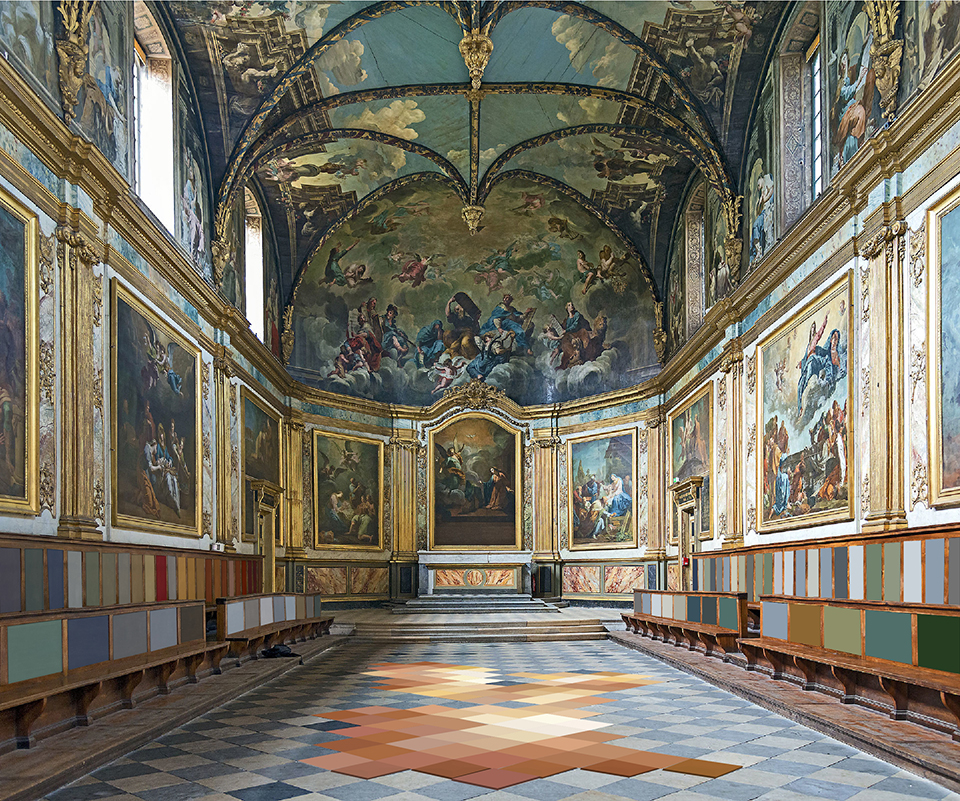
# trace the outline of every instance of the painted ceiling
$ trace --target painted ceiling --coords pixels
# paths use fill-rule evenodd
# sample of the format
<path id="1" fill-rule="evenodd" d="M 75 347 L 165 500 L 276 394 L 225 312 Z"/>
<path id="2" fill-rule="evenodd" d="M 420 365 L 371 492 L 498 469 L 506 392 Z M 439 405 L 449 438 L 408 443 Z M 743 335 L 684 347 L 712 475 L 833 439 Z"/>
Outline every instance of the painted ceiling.
<path id="1" fill-rule="evenodd" d="M 604 246 L 621 259 L 635 308 L 647 320 L 637 329 L 609 279 L 587 292 L 613 292 L 605 301 L 590 301 L 587 315 L 608 311 L 611 338 L 644 337 L 621 354 L 617 376 L 585 383 L 556 380 L 556 368 L 540 371 L 542 389 L 506 388 L 518 401 L 537 402 L 581 396 L 628 383 L 657 362 L 652 345 L 655 303 L 663 300 L 672 237 L 688 187 L 703 177 L 721 199 L 741 196 L 743 150 L 753 107 L 775 33 L 791 4 L 732 0 L 673 0 L 669 2 L 432 2 L 326 3 L 297 0 L 262 0 L 254 2 L 173 2 L 163 7 L 178 35 L 200 103 L 213 186 L 218 186 L 215 220 L 221 233 L 229 228 L 229 210 L 245 186 L 255 186 L 276 238 L 282 307 L 290 308 L 296 342 L 291 364 L 326 388 L 397 402 L 428 403 L 435 379 L 361 386 L 329 376 L 338 348 L 312 364 L 318 343 L 335 344 L 330 331 L 311 341 L 319 310 L 354 303 L 357 287 L 325 282 L 324 272 L 334 237 L 361 240 L 344 265 L 369 262 L 382 314 L 389 302 L 412 316 L 402 322 L 409 337 L 444 311 L 442 293 L 466 292 L 488 318 L 487 287 L 475 284 L 469 267 L 516 243 L 520 251 L 541 242 L 554 260 L 529 259 L 503 280 L 518 298 L 551 270 L 569 282 L 578 277 L 576 250 L 595 265 Z M 413 288 L 388 277 L 400 261 L 437 252 L 450 270 Z M 566 301 L 580 302 L 575 289 L 535 318 L 537 330 L 563 315 Z M 467 65 L 471 42 L 493 45 L 472 75 Z M 389 217 L 389 211 L 419 204 L 430 212 Z M 372 218 L 385 214 L 391 230 L 379 232 Z M 475 207 L 472 237 L 461 210 Z"/>

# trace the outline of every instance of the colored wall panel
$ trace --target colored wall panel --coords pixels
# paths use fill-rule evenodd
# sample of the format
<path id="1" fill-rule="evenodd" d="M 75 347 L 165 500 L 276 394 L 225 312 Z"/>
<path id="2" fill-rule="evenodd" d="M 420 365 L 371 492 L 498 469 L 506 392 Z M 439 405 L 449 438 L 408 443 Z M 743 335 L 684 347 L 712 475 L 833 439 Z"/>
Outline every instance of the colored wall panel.
<path id="1" fill-rule="evenodd" d="M 866 600 L 883 600 L 882 595 L 882 545 L 879 543 L 871 543 L 865 546 L 866 564 Z"/>
<path id="2" fill-rule="evenodd" d="M 748 594 L 748 600 L 752 602 L 756 601 L 755 580 L 754 576 L 756 564 L 756 558 L 751 555 L 745 556 L 745 577 L 746 585 L 745 589 Z"/>
<path id="3" fill-rule="evenodd" d="M 142 555 L 136 554 L 131 556 L 131 603 L 143 603 L 145 598 L 145 590 L 144 567 Z"/>
<path id="4" fill-rule="evenodd" d="M 145 653 L 147 652 L 147 611 L 113 615 L 113 651 L 114 659 L 120 659 Z"/>
<path id="5" fill-rule="evenodd" d="M 949 541 L 948 594 L 948 603 L 952 605 L 960 605 L 960 538 L 953 538 Z"/>
<path id="6" fill-rule="evenodd" d="M 738 605 L 736 600 L 731 598 L 721 598 L 719 601 L 719 625 L 722 627 L 737 630 L 739 625 Z"/>
<path id="7" fill-rule="evenodd" d="M 244 609 L 242 601 L 226 604 L 226 629 L 228 636 L 241 631 L 245 628 L 244 623 Z"/>
<path id="8" fill-rule="evenodd" d="M 56 549 L 47 549 L 46 554 L 47 562 L 48 608 L 52 610 L 62 609 L 65 605 L 65 589 L 64 554 L 62 550 Z"/>
<path id="9" fill-rule="evenodd" d="M 820 565 L 818 549 L 807 549 L 806 553 L 807 559 L 807 593 L 808 597 L 819 597 L 820 588 L 819 575 L 819 567 Z"/>
<path id="10" fill-rule="evenodd" d="M 865 586 L 864 577 L 864 550 L 863 546 L 851 546 L 849 549 L 849 598 L 852 600 L 864 600 L 864 595 Z"/>
<path id="11" fill-rule="evenodd" d="M 829 649 L 862 656 L 861 610 L 841 607 L 825 606 L 823 616 L 823 647 Z"/>
<path id="12" fill-rule="evenodd" d="M 903 542 L 903 602 L 908 603 L 919 603 L 923 601 L 922 557 L 921 553 L 922 545 L 919 540 Z"/>
<path id="13" fill-rule="evenodd" d="M 884 591 L 883 600 L 895 603 L 901 601 L 901 547 L 899 542 L 885 543 L 883 547 L 884 553 L 884 569 L 883 573 Z"/>
<path id="14" fill-rule="evenodd" d="M 100 591 L 100 578 L 101 574 L 100 565 L 100 553 L 92 551 L 86 551 L 83 556 L 85 575 L 84 605 L 91 607 L 99 606 L 101 602 Z"/>
<path id="15" fill-rule="evenodd" d="M 731 587 L 731 557 L 724 557 L 722 560 L 723 588 L 723 592 L 732 592 Z"/>
<path id="16" fill-rule="evenodd" d="M 166 556 L 167 567 L 166 571 L 167 583 L 167 596 L 169 600 L 176 600 L 180 599 L 178 592 L 178 559 L 174 556 Z"/>
<path id="17" fill-rule="evenodd" d="M 67 604 L 69 608 L 78 608 L 83 606 L 83 573 L 82 560 L 83 554 L 79 551 L 67 551 Z"/>
<path id="18" fill-rule="evenodd" d="M 203 605 L 182 607 L 180 611 L 181 642 L 189 642 L 199 640 L 204 640 L 206 636 L 205 627 L 205 611 Z"/>
<path id="19" fill-rule="evenodd" d="M 806 563 L 807 561 L 806 550 L 799 550 L 796 552 L 795 565 L 795 596 L 804 597 L 807 595 L 807 578 Z"/>
<path id="20" fill-rule="evenodd" d="M 155 584 L 154 583 L 156 601 L 161 602 L 169 600 L 167 580 L 167 559 L 163 556 L 156 556 L 154 560 Z"/>
<path id="21" fill-rule="evenodd" d="M 666 595 L 662 597 L 662 606 L 661 613 L 664 618 L 674 618 L 674 596 Z M 682 602 L 677 604 L 678 607 L 682 605 Z"/>
<path id="22" fill-rule="evenodd" d="M 762 603 L 761 619 L 763 636 L 784 640 L 788 640 L 788 604 L 784 603 L 766 602 Z"/>
<path id="23" fill-rule="evenodd" d="M 260 627 L 259 612 L 259 603 L 257 598 L 244 601 L 244 626 L 248 629 Z"/>
<path id="24" fill-rule="evenodd" d="M 773 588 L 774 594 L 780 595 L 784 594 L 783 589 L 783 571 L 784 555 L 779 553 L 774 555 L 774 565 Z"/>
<path id="25" fill-rule="evenodd" d="M 63 669 L 62 636 L 62 624 L 60 619 L 11 626 L 7 628 L 8 647 L 7 658 L 8 682 L 13 683 L 51 674 L 60 673 Z"/>
<path id="26" fill-rule="evenodd" d="M 687 596 L 687 621 L 701 623 L 701 611 L 700 602 L 701 600 L 699 596 Z"/>
<path id="27" fill-rule="evenodd" d="M 286 621 L 284 597 L 274 597 L 272 600 L 272 604 L 273 608 L 272 615 L 274 622 Z"/>
<path id="28" fill-rule="evenodd" d="M 820 575 L 819 588 L 819 597 L 826 598 L 830 598 L 834 597 L 833 576 L 833 548 L 824 548 L 819 550 Z"/>
<path id="29" fill-rule="evenodd" d="M 154 610 L 149 613 L 150 619 L 150 650 L 155 651 L 177 645 L 178 641 L 177 608 L 163 608 L 165 609 Z"/>
<path id="30" fill-rule="evenodd" d="M 939 539 L 928 539 L 924 545 L 924 557 L 923 561 L 925 574 L 924 601 L 929 604 L 943 604 L 945 600 L 945 577 L 946 565 L 945 540 Z"/>
<path id="31" fill-rule="evenodd" d="M 131 555 L 128 553 L 121 553 L 118 557 L 118 602 L 121 604 L 129 604 L 132 602 L 131 597 Z"/>
<path id="32" fill-rule="evenodd" d="M 114 553 L 103 553 L 101 558 L 102 572 L 102 603 L 106 606 L 114 605 L 118 603 L 117 596 L 117 555 Z"/>
<path id="33" fill-rule="evenodd" d="M 701 622 L 710 625 L 717 625 L 717 597 L 704 597 L 701 601 Z"/>
<path id="34" fill-rule="evenodd" d="M 43 549 L 27 549 L 23 550 L 24 564 L 24 589 L 25 611 L 42 611 L 44 607 L 44 582 Z"/>
<path id="35" fill-rule="evenodd" d="M 865 655 L 872 657 L 899 662 L 912 665 L 912 615 L 908 613 L 899 613 L 880 610 L 866 610 L 865 615 Z"/>
<path id="36" fill-rule="evenodd" d="M 765 553 L 763 556 L 763 569 L 762 593 L 768 595 L 773 593 L 773 553 Z"/>
<path id="37" fill-rule="evenodd" d="M 267 625 L 274 622 L 273 613 L 273 599 L 270 597 L 265 597 L 260 599 L 260 610 L 259 612 L 261 625 Z"/>
<path id="38" fill-rule="evenodd" d="M 783 594 L 790 595 L 794 595 L 794 576 L 795 556 L 793 551 L 788 551 L 783 553 Z"/>
<path id="39" fill-rule="evenodd" d="M 68 651 L 67 655 L 68 669 L 71 670 L 109 660 L 109 615 L 99 615 L 95 617 L 86 617 L 67 620 L 67 631 Z"/>
<path id="40" fill-rule="evenodd" d="M 657 577 L 656 566 L 651 564 L 647 566 L 647 577 L 646 586 L 650 589 L 657 589 Z"/>
<path id="41" fill-rule="evenodd" d="M 144 602 L 151 603 L 157 601 L 156 588 L 155 560 L 153 555 L 147 554 L 143 558 Z"/>
<path id="42" fill-rule="evenodd" d="M 927 668 L 960 674 L 960 617 L 918 614 L 917 619 L 918 655 L 918 666 Z"/>
<path id="43" fill-rule="evenodd" d="M 821 647 L 821 611 L 822 607 L 816 604 L 790 604 L 789 629 L 789 642 L 817 647 Z"/>
<path id="44" fill-rule="evenodd" d="M 846 599 L 849 597 L 848 586 L 848 549 L 845 547 L 838 547 L 833 549 L 834 555 L 834 597 L 840 599 Z"/>
<path id="45" fill-rule="evenodd" d="M 21 601 L 21 550 L 13 548 L 0 548 L 0 613 L 22 612 Z"/>
<path id="46" fill-rule="evenodd" d="M 687 620 L 687 616 L 688 604 L 684 601 L 683 597 L 679 597 L 674 604 L 674 615 L 675 619 L 683 621 Z"/>

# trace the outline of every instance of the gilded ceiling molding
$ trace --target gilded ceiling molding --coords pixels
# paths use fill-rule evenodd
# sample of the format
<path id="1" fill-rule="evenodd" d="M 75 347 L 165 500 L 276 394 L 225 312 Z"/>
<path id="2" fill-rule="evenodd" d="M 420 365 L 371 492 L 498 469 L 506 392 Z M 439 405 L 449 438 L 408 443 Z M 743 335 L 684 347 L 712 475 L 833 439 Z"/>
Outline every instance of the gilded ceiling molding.
<path id="1" fill-rule="evenodd" d="M 483 74 L 493 51 L 493 43 L 489 35 L 489 25 L 486 30 L 474 29 L 465 33 L 459 44 L 459 49 L 471 77 L 471 85 L 474 90 L 480 90 Z"/>
<path id="2" fill-rule="evenodd" d="M 882 115 L 885 120 L 892 120 L 896 115 L 904 41 L 895 37 L 895 31 L 900 13 L 901 3 L 897 0 L 866 0 L 864 7 L 869 18 L 874 37 L 870 52 L 871 62 L 876 78 L 876 85 L 880 95 L 880 104 L 883 109 Z"/>
<path id="3" fill-rule="evenodd" d="M 58 6 L 64 29 L 56 44 L 59 61 L 59 81 L 65 122 L 69 125 L 76 117 L 74 109 L 78 102 L 78 95 L 83 85 L 86 74 L 88 54 L 87 35 L 89 21 L 96 7 L 97 0 L 61 0 Z"/>
<path id="4" fill-rule="evenodd" d="M 472 236 L 480 231 L 480 223 L 483 217 L 485 210 L 484 206 L 476 205 L 466 205 L 462 210 L 462 216 Z"/>

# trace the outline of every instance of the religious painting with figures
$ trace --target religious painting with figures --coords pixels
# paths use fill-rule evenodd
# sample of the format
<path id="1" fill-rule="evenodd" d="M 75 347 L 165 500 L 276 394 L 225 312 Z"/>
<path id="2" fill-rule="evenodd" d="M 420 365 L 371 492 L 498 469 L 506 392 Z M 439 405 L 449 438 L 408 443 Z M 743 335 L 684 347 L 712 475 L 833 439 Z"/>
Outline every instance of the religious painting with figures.
<path id="1" fill-rule="evenodd" d="M 712 383 L 682 405 L 678 411 L 672 413 L 669 418 L 671 479 L 674 483 L 698 476 L 704 478 L 700 493 L 700 525 L 701 537 L 712 529 L 711 499 L 712 485 Z M 679 527 L 674 519 L 673 536 L 678 535 Z"/>
<path id="2" fill-rule="evenodd" d="M 243 531 L 246 539 L 254 540 L 255 536 L 257 512 L 255 506 L 254 493 L 250 484 L 251 480 L 265 480 L 277 486 L 281 485 L 280 421 L 279 415 L 262 407 L 245 387 L 241 389 L 242 409 L 244 494 Z M 275 517 L 279 525 L 280 513 Z"/>
<path id="3" fill-rule="evenodd" d="M 568 501 L 572 550 L 602 548 L 637 548 L 637 530 L 635 484 L 636 476 L 635 435 L 632 431 L 579 438 L 568 442 L 568 472 L 569 494 Z"/>
<path id="4" fill-rule="evenodd" d="M 759 417 L 757 427 L 758 491 L 760 495 L 759 530 L 779 529 L 850 518 L 852 512 L 851 451 L 853 440 L 849 402 L 852 396 L 849 346 L 852 321 L 849 279 L 847 275 L 758 346 Z"/>
<path id="5" fill-rule="evenodd" d="M 200 490 L 198 369 L 198 353 L 114 281 L 113 294 L 113 452 L 114 524 L 134 528 L 199 536 L 198 509 Z"/>
<path id="6" fill-rule="evenodd" d="M 433 491 L 431 547 L 453 549 L 519 549 L 520 452 L 519 433 L 491 417 L 484 415 L 463 415 L 431 434 L 432 472 L 430 482 Z"/>
<path id="7" fill-rule="evenodd" d="M 320 549 L 341 548 L 378 550 L 382 548 L 383 446 L 382 441 L 352 436 L 329 434 L 315 430 L 313 439 L 314 451 L 314 492 L 315 548 Z"/>

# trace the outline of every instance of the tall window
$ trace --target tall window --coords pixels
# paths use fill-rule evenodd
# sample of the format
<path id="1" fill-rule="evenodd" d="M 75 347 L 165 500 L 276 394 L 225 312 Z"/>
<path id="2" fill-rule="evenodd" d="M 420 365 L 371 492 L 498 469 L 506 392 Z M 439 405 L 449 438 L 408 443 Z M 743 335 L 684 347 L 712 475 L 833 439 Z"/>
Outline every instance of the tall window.
<path id="1" fill-rule="evenodd" d="M 824 189 L 823 129 L 822 77 L 821 62 L 821 49 L 819 45 L 819 36 L 810 47 L 810 67 L 812 119 L 812 135 L 811 140 L 812 154 L 812 195 L 815 200 Z"/>
<path id="2" fill-rule="evenodd" d="M 246 313 L 251 325 L 251 329 L 261 342 L 265 342 L 264 279 L 263 221 L 259 206 L 251 192 L 247 189 L 245 197 L 245 279 Z"/>
<path id="3" fill-rule="evenodd" d="M 138 37 L 135 41 L 135 52 L 133 81 L 136 125 L 135 131 L 136 141 L 134 187 L 141 199 L 170 232 L 174 231 L 174 141 L 173 118 L 172 63 L 169 57 L 159 59 L 148 54 Z"/>

